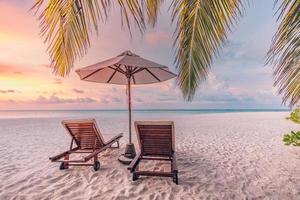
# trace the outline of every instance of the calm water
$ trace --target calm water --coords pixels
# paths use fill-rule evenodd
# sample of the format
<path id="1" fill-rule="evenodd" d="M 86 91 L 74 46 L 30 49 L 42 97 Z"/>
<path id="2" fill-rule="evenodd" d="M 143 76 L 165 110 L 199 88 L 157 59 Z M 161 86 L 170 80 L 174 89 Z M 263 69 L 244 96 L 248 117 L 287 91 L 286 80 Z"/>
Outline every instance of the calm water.
<path id="1" fill-rule="evenodd" d="M 83 118 L 94 118 L 107 116 L 108 117 L 127 117 L 128 113 L 127 110 L 25 110 L 20 110 L 16 111 L 0 111 L 0 119 L 24 118 L 62 118 L 66 117 Z M 281 109 L 203 109 L 199 110 L 134 110 L 133 113 L 134 116 L 139 117 L 150 116 L 148 117 L 163 116 L 186 115 L 197 115 L 213 113 L 224 113 L 247 112 L 283 112 L 289 110 Z"/>

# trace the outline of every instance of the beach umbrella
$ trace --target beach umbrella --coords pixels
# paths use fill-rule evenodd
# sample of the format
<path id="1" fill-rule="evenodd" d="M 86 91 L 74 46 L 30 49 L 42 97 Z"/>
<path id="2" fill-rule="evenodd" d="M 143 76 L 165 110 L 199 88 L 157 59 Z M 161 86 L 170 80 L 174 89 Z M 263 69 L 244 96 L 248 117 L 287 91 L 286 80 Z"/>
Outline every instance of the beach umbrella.
<path id="1" fill-rule="evenodd" d="M 127 85 L 128 95 L 128 103 L 129 125 L 129 142 L 126 146 L 124 156 L 131 159 L 135 157 L 135 150 L 134 146 L 132 142 L 131 133 L 131 85 L 149 84 L 156 83 L 168 80 L 177 76 L 169 70 L 168 67 L 164 66 L 143 58 L 135 54 L 130 51 L 126 51 L 115 57 L 109 59 L 86 67 L 76 70 L 76 72 L 79 76 L 81 80 L 100 83 L 114 84 L 123 85 Z"/>

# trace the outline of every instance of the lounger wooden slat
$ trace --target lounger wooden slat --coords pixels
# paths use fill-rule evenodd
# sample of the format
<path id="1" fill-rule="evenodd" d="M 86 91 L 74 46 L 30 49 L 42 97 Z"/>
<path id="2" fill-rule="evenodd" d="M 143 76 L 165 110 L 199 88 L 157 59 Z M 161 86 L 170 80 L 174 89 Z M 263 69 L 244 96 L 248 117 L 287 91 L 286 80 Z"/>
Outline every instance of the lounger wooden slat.
<path id="1" fill-rule="evenodd" d="M 72 141 L 70 146 L 70 150 L 67 151 L 53 157 L 49 157 L 52 162 L 61 162 L 60 169 L 65 169 L 71 166 L 93 166 L 96 171 L 100 168 L 100 163 L 98 160 L 98 154 L 104 151 L 108 148 L 119 148 L 119 140 L 123 135 L 122 133 L 112 138 L 106 142 L 103 137 L 97 126 L 95 119 L 84 119 L 80 120 L 66 120 L 62 121 L 62 124 L 72 138 Z M 81 160 L 70 160 L 69 157 L 72 153 L 78 153 L 89 154 Z M 86 163 L 94 157 L 94 164 Z M 73 148 L 73 141 L 78 147 Z M 117 143 L 117 147 L 111 146 L 115 143 Z"/>
<path id="2" fill-rule="evenodd" d="M 159 121 L 155 122 L 151 121 L 136 121 L 135 125 L 137 137 L 139 143 L 140 151 L 131 163 L 128 168 L 133 175 L 133 181 L 137 180 L 141 176 L 155 176 L 172 177 L 174 182 L 178 185 L 178 173 L 176 161 L 175 150 L 174 123 L 169 121 Z M 142 171 L 138 170 L 138 166 L 141 160 L 162 160 L 171 162 L 171 171 L 169 172 Z"/>

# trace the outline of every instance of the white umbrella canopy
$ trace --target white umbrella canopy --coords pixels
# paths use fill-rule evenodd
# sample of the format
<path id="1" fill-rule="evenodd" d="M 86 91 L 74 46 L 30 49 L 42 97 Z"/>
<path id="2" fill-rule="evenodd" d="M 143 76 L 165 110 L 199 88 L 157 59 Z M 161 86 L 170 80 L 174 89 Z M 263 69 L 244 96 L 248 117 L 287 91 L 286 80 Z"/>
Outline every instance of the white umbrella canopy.
<path id="1" fill-rule="evenodd" d="M 143 58 L 129 51 L 126 51 L 116 57 L 107 60 L 76 70 L 81 79 L 86 81 L 102 83 L 106 83 L 122 85 L 128 85 L 128 75 L 130 78 L 131 84 L 150 84 L 165 81 L 175 77 L 176 75 L 169 71 L 168 67 L 164 66 Z"/>
<path id="2" fill-rule="evenodd" d="M 135 54 L 130 51 L 125 51 L 116 57 L 76 70 L 76 72 L 79 76 L 81 80 L 100 83 L 114 84 L 123 85 L 127 85 L 128 89 L 128 99 L 129 121 L 129 144 L 127 144 L 125 152 L 125 156 L 129 158 L 135 158 L 135 150 L 131 140 L 131 85 L 134 84 L 138 85 L 141 84 L 149 84 L 161 82 L 168 80 L 177 76 L 173 72 L 169 71 L 168 67 L 161 65 L 149 60 L 143 58 Z"/>

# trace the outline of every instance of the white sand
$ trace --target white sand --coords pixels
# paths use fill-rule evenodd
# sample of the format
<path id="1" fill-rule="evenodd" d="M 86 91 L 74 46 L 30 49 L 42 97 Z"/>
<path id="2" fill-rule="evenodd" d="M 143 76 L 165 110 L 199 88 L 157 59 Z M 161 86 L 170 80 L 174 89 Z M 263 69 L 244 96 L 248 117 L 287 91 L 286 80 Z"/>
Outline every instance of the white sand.
<path id="1" fill-rule="evenodd" d="M 284 146 L 282 142 L 282 135 L 292 130 L 300 130 L 300 126 L 286 120 L 287 113 L 233 113 L 231 114 L 219 114 L 170 116 L 170 119 L 175 121 L 176 133 L 176 147 L 179 171 L 179 186 L 175 185 L 170 178 L 144 177 L 135 182 L 131 182 L 131 176 L 124 166 L 117 161 L 118 149 L 107 152 L 100 156 L 101 168 L 97 173 L 90 167 L 75 167 L 62 171 L 58 169 L 58 163 L 51 163 L 47 158 L 68 148 L 70 140 L 60 124 L 61 119 L 56 118 L 48 119 L 0 119 L 0 199 L 112 199 L 265 199 L 300 199 L 300 148 Z M 115 119 L 114 123 L 104 115 L 103 119 L 97 119 L 104 133 L 118 133 L 126 129 L 127 121 L 123 119 Z M 165 164 L 152 162 L 147 165 L 157 169 L 167 168 Z M 125 137 L 122 141 L 123 149 L 126 141 Z M 107 139 L 111 135 L 105 135 Z"/>

